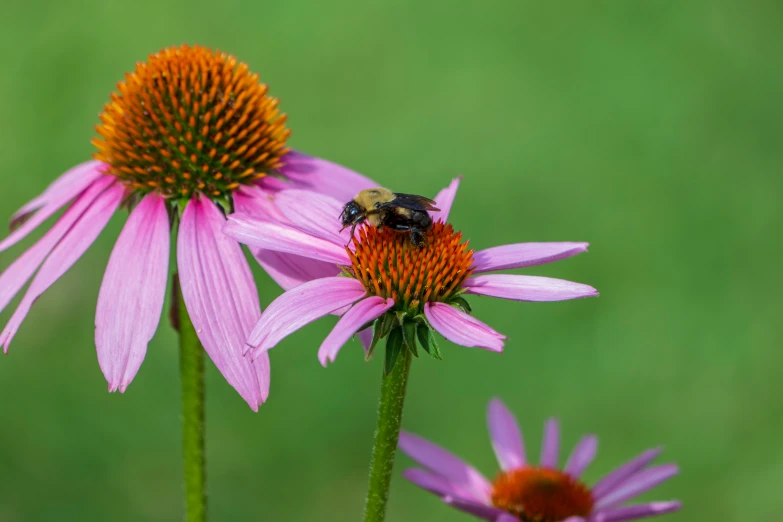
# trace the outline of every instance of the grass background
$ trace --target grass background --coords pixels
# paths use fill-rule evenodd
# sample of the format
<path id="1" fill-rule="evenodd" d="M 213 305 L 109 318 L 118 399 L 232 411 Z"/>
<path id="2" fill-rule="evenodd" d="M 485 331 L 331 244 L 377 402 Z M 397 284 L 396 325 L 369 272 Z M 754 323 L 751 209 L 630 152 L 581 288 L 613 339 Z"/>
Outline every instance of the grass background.
<path id="1" fill-rule="evenodd" d="M 230 51 L 262 75 L 290 117 L 293 147 L 352 167 L 397 190 L 433 195 L 457 173 L 466 176 L 451 218 L 477 248 L 522 241 L 591 241 L 591 253 L 527 272 L 591 283 L 603 293 L 599 299 L 537 305 L 473 298 L 474 313 L 510 337 L 503 355 L 445 345 L 443 361 L 415 361 L 404 426 L 457 452 L 492 477 L 496 470 L 484 425 L 485 404 L 500 395 L 520 417 L 530 453 L 537 454 L 544 420 L 554 414 L 562 419 L 566 448 L 587 431 L 600 436 L 599 455 L 586 474 L 589 482 L 647 447 L 665 445 L 664 460 L 679 462 L 683 473 L 645 499 L 682 498 L 686 509 L 668 520 L 770 521 L 779 519 L 783 483 L 780 288 L 783 103 L 780 26 L 783 9 L 777 2 L 535 2 L 391 1 L 184 2 L 52 2 L 9 0 L 0 7 L 0 171 L 2 215 L 8 216 L 67 168 L 88 158 L 98 113 L 118 79 L 149 53 L 172 44 L 199 43 Z M 108 394 L 94 354 L 93 324 L 97 288 L 124 215 L 116 218 L 82 260 L 38 302 L 0 365 L 0 522 L 179 520 L 181 509 L 177 358 L 174 332 L 163 320 L 140 372 L 125 395 Z M 208 364 L 208 472 L 211 521 L 344 521 L 360 519 L 382 361 L 363 362 L 358 345 L 349 345 L 329 369 L 319 367 L 315 349 L 335 321 L 326 319 L 308 327 L 272 351 L 272 396 L 256 415 Z M 399 457 L 388 521 L 470 521 L 398 476 L 411 461 Z M 279 289 L 259 271 L 260 299 L 267 305 Z M 4 268 L 23 250 L 19 247 L 0 256 Z"/>

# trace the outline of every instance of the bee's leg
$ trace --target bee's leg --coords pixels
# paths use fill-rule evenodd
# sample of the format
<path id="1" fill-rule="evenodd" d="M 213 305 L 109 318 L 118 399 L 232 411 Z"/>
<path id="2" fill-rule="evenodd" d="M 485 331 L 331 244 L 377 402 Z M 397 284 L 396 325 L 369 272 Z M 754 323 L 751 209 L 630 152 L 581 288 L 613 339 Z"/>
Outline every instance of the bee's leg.
<path id="1" fill-rule="evenodd" d="M 413 226 L 410 230 L 411 243 L 415 246 L 420 248 L 426 246 L 426 240 L 424 235 L 421 230 Z"/>
<path id="2" fill-rule="evenodd" d="M 344 246 L 348 247 L 353 239 L 354 243 L 355 241 L 354 233 L 358 223 L 354 222 L 351 227 L 350 237 L 346 245 Z"/>

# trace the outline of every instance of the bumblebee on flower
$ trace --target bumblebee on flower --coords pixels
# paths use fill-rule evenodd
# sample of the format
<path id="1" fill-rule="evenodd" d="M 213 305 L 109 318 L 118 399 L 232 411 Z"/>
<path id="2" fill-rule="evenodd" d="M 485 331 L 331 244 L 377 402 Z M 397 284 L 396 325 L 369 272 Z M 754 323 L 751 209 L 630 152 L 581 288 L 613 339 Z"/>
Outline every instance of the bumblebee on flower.
<path id="1" fill-rule="evenodd" d="M 491 248 L 474 252 L 447 220 L 460 180 L 456 179 L 433 199 L 439 210 L 430 212 L 433 225 L 424 235 L 426 246 L 421 248 L 412 243 L 408 235 L 388 228 L 365 226 L 356 231 L 356 241 L 350 243 L 350 231 L 341 230 L 341 221 L 334 218 L 344 212 L 344 204 L 330 197 L 293 190 L 280 191 L 275 197 L 275 203 L 287 222 L 260 219 L 240 213 L 229 216 L 224 230 L 227 235 L 248 246 L 307 257 L 342 267 L 342 276 L 319 278 L 289 290 L 270 304 L 253 329 L 247 341 L 252 359 L 260 356 L 296 330 L 320 317 L 333 313 L 341 315 L 340 321 L 319 347 L 319 359 L 323 365 L 334 360 L 342 345 L 358 331 L 369 355 L 381 339 L 386 339 L 386 371 L 390 371 L 402 350 L 408 350 L 417 356 L 417 343 L 430 355 L 441 357 L 433 329 L 455 344 L 501 352 L 505 336 L 472 316 L 466 297 L 472 294 L 524 301 L 556 301 L 597 295 L 596 290 L 587 285 L 543 277 L 484 273 L 547 263 L 586 251 L 587 243 L 522 243 Z"/>

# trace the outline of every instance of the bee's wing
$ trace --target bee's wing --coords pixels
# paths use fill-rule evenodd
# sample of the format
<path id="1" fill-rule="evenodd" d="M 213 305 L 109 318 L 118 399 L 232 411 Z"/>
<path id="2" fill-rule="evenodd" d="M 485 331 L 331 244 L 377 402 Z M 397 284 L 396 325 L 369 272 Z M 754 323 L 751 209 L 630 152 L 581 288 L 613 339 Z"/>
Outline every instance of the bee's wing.
<path id="1" fill-rule="evenodd" d="M 422 196 L 409 194 L 395 193 L 395 199 L 388 203 L 389 206 L 395 206 L 420 211 L 437 211 L 439 210 L 436 206 L 435 208 L 436 202 L 428 198 Z"/>

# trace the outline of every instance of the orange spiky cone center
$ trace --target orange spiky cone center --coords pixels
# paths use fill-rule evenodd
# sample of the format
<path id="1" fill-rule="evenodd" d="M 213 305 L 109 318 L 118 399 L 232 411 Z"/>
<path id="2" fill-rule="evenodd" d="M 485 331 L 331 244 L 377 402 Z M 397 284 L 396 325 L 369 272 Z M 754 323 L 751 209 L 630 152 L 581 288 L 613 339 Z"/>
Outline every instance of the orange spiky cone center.
<path id="1" fill-rule="evenodd" d="M 413 317 L 421 313 L 425 302 L 448 302 L 460 293 L 463 283 L 472 272 L 473 251 L 468 248 L 468 241 L 462 241 L 462 233 L 454 231 L 451 225 L 438 222 L 425 234 L 426 246 L 418 247 L 413 245 L 409 234 L 388 229 L 365 226 L 358 229 L 355 244 L 355 253 L 346 248 L 351 259 L 353 275 L 362 282 L 369 294 L 394 299 L 395 309 L 405 311 Z"/>
<path id="2" fill-rule="evenodd" d="M 591 491 L 574 477 L 555 469 L 543 467 L 523 467 L 499 473 L 494 483 L 491 497 L 494 506 L 515 515 L 523 522 L 559 522 L 573 516 L 587 518 L 593 510 L 594 500 Z"/>
<path id="3" fill-rule="evenodd" d="M 285 144 L 290 132 L 285 126 L 286 116 L 279 112 L 277 99 L 267 95 L 267 85 L 259 83 L 257 75 L 250 72 L 247 65 L 230 55 L 201 47 L 184 45 L 165 49 L 141 63 L 120 82 L 100 116 L 101 122 L 96 128 L 99 136 L 92 141 L 98 150 L 93 157 L 108 165 L 108 173 L 117 177 L 134 189 L 144 192 L 156 191 L 168 198 L 187 198 L 198 192 L 214 199 L 226 195 L 243 184 L 249 184 L 281 167 L 281 158 L 287 151 Z"/>

